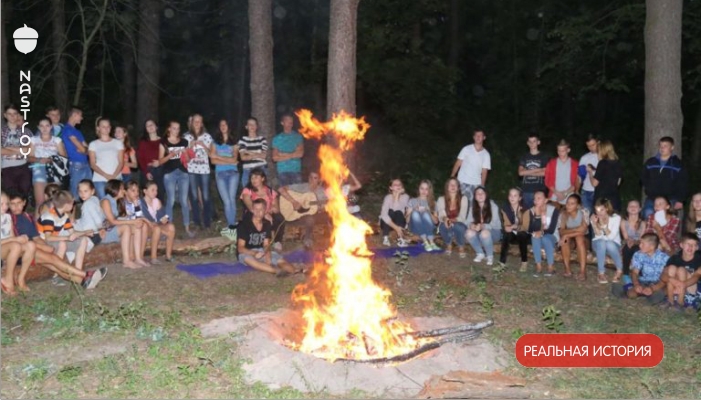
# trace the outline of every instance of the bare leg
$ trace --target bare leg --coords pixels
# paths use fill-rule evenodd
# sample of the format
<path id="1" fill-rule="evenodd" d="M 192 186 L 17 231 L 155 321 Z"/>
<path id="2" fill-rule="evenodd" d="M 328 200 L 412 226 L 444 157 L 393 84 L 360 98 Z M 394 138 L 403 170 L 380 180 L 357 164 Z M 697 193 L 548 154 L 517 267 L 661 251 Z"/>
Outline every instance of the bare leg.
<path id="1" fill-rule="evenodd" d="M 259 260 L 253 257 L 247 257 L 244 261 L 245 264 L 257 270 L 273 274 L 277 273 L 277 271 L 274 267 Z"/>
<path id="2" fill-rule="evenodd" d="M 74 263 L 76 269 L 81 270 L 83 269 L 83 267 L 86 251 L 87 253 L 88 243 L 89 239 L 87 237 L 83 237 L 77 240 L 81 240 L 79 246 L 76 252 Z"/>
<path id="3" fill-rule="evenodd" d="M 80 284 L 85 276 L 85 272 L 72 266 L 54 254 L 48 253 L 44 251 L 38 250 L 35 254 L 36 263 L 59 274 L 63 278 L 74 282 Z"/>
<path id="4" fill-rule="evenodd" d="M 151 266 L 147 263 L 143 260 L 143 252 L 141 247 L 142 235 L 142 229 L 140 228 L 132 227 L 132 243 L 135 255 L 135 263 L 141 266 Z"/>
<path id="5" fill-rule="evenodd" d="M 570 262 L 571 256 L 571 238 L 563 241 L 563 243 L 561 247 L 561 251 L 563 259 L 563 261 L 565 269 L 565 274 L 571 274 Z"/>
<path id="6" fill-rule="evenodd" d="M 278 267 L 287 272 L 293 274 L 299 272 L 294 267 L 294 266 L 290 264 L 290 263 L 283 259 L 282 259 L 278 261 Z"/>
<path id="7" fill-rule="evenodd" d="M 676 273 L 676 278 L 682 282 L 685 282 L 689 277 L 689 275 L 685 268 L 679 267 L 678 266 Z M 684 307 L 684 301 L 686 290 L 686 288 L 683 288 L 679 293 L 675 293 L 678 295 L 677 302 L 680 306 Z M 668 284 L 667 286 L 672 286 Z"/>
<path id="8" fill-rule="evenodd" d="M 2 279 L 2 285 L 7 291 L 9 295 L 15 295 L 16 293 L 14 289 L 14 271 L 22 251 L 22 247 L 19 243 L 13 242 L 0 247 L 2 257 L 7 263 L 5 275 Z"/>
<path id="9" fill-rule="evenodd" d="M 18 276 L 18 285 L 20 290 L 25 292 L 30 290 L 26 283 L 25 279 L 29 268 L 34 261 L 36 249 L 34 242 L 30 241 L 22 245 L 22 262 L 20 272 Z"/>
<path id="10" fill-rule="evenodd" d="M 578 259 L 580 266 L 580 275 L 585 276 L 586 274 L 586 269 L 587 243 L 587 239 L 583 236 L 576 236 L 576 242 Z"/>
<path id="11" fill-rule="evenodd" d="M 165 227 L 164 232 L 167 238 L 166 241 L 166 256 L 168 259 L 172 258 L 172 253 L 176 234 L 175 225 L 169 222 Z"/>
<path id="12" fill-rule="evenodd" d="M 44 191 L 46 186 L 46 182 L 38 182 L 33 184 L 35 203 L 37 208 L 38 207 L 45 202 Z"/>
<path id="13" fill-rule="evenodd" d="M 141 266 L 132 262 L 130 257 L 131 231 L 131 227 L 122 225 L 117 227 L 120 238 L 121 249 L 122 251 L 123 265 L 125 268 L 129 268 L 133 269 L 140 268 Z"/>
<path id="14" fill-rule="evenodd" d="M 158 246 L 161 234 L 161 227 L 158 225 L 154 225 L 152 229 L 151 236 L 151 252 L 150 252 L 152 261 L 157 259 L 157 254 Z"/>

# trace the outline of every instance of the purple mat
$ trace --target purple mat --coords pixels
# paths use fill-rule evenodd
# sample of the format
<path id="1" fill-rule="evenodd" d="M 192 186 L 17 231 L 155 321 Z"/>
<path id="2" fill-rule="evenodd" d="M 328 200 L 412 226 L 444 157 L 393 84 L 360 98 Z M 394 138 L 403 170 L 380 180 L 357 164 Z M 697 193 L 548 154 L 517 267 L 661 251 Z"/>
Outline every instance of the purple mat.
<path id="1" fill-rule="evenodd" d="M 219 275 L 235 275 L 253 271 L 254 269 L 239 262 L 235 263 L 215 262 L 216 263 L 193 264 L 188 265 L 182 264 L 177 265 L 176 268 L 200 279 L 210 278 Z M 405 251 L 413 257 L 426 252 L 420 244 L 403 248 L 395 247 L 388 248 L 370 249 L 375 253 L 374 257 L 379 258 L 392 258 L 397 251 Z M 297 250 L 284 255 L 284 257 L 288 262 L 295 263 L 311 264 L 315 257 L 321 258 L 323 254 L 302 250 Z M 443 250 L 435 252 L 439 254 Z"/>

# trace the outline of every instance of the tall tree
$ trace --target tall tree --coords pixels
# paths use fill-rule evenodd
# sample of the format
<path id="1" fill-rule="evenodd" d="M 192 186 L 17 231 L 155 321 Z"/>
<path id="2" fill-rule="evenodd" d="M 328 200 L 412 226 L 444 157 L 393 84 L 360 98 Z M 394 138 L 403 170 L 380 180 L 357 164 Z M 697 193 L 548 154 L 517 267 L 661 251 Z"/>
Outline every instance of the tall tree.
<path id="1" fill-rule="evenodd" d="M 272 11 L 272 0 L 249 0 L 248 5 L 249 27 L 250 71 L 250 80 L 252 115 L 258 119 L 260 133 L 266 135 L 270 144 L 275 133 L 275 102 L 273 58 Z M 273 163 L 269 163 L 269 169 L 272 181 L 276 181 L 277 174 Z"/>
<path id="2" fill-rule="evenodd" d="M 355 115 L 356 107 L 356 57 L 357 35 L 357 11 L 360 0 L 331 0 L 330 9 L 329 46 L 327 88 L 327 117 L 342 110 Z"/>
<path id="3" fill-rule="evenodd" d="M 7 61 L 7 41 L 6 34 L 7 32 L 5 22 L 9 17 L 8 15 L 11 9 L 7 4 L 3 4 L 2 10 L 2 14 L 0 17 L 0 30 L 1 43 L 0 66 L 0 71 L 1 79 L 0 83 L 1 89 L 1 99 L 3 107 L 11 101 L 9 81 L 9 69 Z"/>
<path id="4" fill-rule="evenodd" d="M 139 21 L 137 63 L 138 68 L 137 79 L 137 103 L 135 127 L 140 128 L 147 119 L 158 117 L 159 102 L 160 56 L 160 12 L 161 8 L 159 0 L 140 0 L 139 5 Z"/>
<path id="5" fill-rule="evenodd" d="M 89 55 L 90 49 L 95 40 L 97 35 L 101 30 L 107 12 L 107 8 L 109 4 L 109 0 L 104 0 L 101 6 L 94 4 L 90 7 L 86 9 L 82 2 L 77 2 L 81 27 L 82 38 L 81 45 L 82 47 L 77 82 L 72 104 L 78 104 L 81 98 L 84 85 L 85 76 L 87 69 Z M 95 25 L 90 26 L 92 17 L 91 12 L 97 12 Z"/>
<path id="6" fill-rule="evenodd" d="M 683 118 L 681 105 L 682 91 L 681 60 L 682 28 L 682 20 L 683 0 L 646 0 L 645 49 L 645 157 L 650 157 L 656 153 L 658 140 L 665 135 L 674 138 L 676 144 L 675 149 L 679 155 L 682 151 L 682 134 Z"/>
<path id="7" fill-rule="evenodd" d="M 51 0 L 52 16 L 52 44 L 55 52 L 54 57 L 55 70 L 53 76 L 55 105 L 65 114 L 68 106 L 68 70 L 66 60 L 63 55 L 65 48 L 66 37 L 65 16 L 65 0 Z"/>

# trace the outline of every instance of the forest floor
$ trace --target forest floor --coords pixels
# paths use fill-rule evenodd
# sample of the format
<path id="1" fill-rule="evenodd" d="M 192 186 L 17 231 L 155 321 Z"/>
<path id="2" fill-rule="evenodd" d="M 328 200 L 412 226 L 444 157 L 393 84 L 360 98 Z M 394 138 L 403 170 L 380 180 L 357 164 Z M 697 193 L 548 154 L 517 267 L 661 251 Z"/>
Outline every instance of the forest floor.
<path id="1" fill-rule="evenodd" d="M 260 383 L 246 384 L 243 365 L 248 361 L 238 355 L 236 335 L 212 339 L 203 338 L 197 326 L 217 318 L 277 310 L 290 306 L 290 292 L 305 278 L 299 275 L 282 279 L 255 272 L 199 280 L 170 264 L 133 271 L 112 265 L 106 278 L 94 291 L 52 286 L 50 281 L 31 283 L 32 291 L 17 298 L 2 298 L 2 361 L 0 398 L 330 398 L 326 391 L 302 392 L 287 388 L 272 390 Z M 465 259 L 438 254 L 426 254 L 410 258 L 404 266 L 390 258 L 373 262 L 373 278 L 393 292 L 392 301 L 403 316 L 416 317 L 440 316 L 472 321 L 492 318 L 496 325 L 484 331 L 484 337 L 510 355 L 503 374 L 524 379 L 540 390 L 534 398 L 701 398 L 699 359 L 701 355 L 701 322 L 696 314 L 676 313 L 645 305 L 641 302 L 609 298 L 609 286 L 596 283 L 594 267 L 590 266 L 589 280 L 582 284 L 561 276 L 536 278 L 518 271 L 518 261 L 512 257 L 503 272 Z M 659 335 L 665 344 L 665 358 L 656 368 L 646 369 L 529 369 L 521 367 L 513 357 L 516 340 L 525 333 L 554 332 L 543 319 L 543 309 L 552 306 L 561 313 L 555 319 L 561 332 L 639 333 L 647 332 Z M 181 257 L 182 264 L 230 260 L 231 256 L 224 255 Z M 344 397 L 371 397 L 357 389 Z M 300 242 L 286 243 L 285 251 L 300 247 Z M 379 246 L 380 236 L 372 236 L 371 247 Z"/>

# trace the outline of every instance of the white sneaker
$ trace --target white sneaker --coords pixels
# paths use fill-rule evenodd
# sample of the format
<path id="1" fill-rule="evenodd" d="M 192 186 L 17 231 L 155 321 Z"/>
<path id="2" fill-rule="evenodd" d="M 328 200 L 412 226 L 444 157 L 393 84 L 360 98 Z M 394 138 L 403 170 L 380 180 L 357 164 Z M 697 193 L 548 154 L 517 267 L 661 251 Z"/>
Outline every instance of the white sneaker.
<path id="1" fill-rule="evenodd" d="M 487 257 L 486 260 L 487 260 L 486 265 L 490 266 L 493 265 L 493 256 L 491 257 Z"/>
<path id="2" fill-rule="evenodd" d="M 383 243 L 382 241 L 383 246 L 390 247 L 391 245 L 390 241 L 388 236 L 384 236 L 383 239 Z"/>
<path id="3" fill-rule="evenodd" d="M 408 242 L 404 239 L 403 238 L 399 238 L 397 241 L 398 248 L 399 247 L 406 247 L 408 246 Z"/>
<path id="4" fill-rule="evenodd" d="M 478 253 L 474 259 L 473 258 L 473 262 L 481 262 L 485 259 L 485 255 L 481 253 Z"/>

